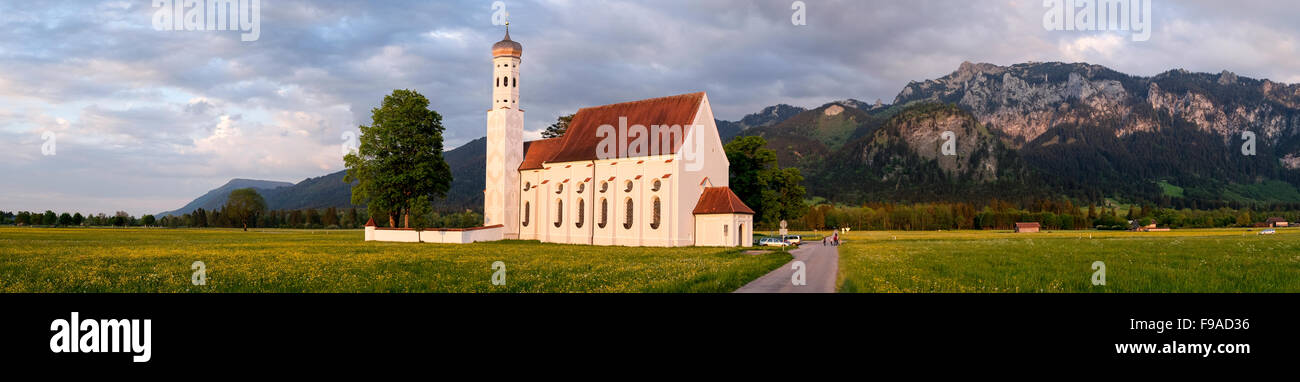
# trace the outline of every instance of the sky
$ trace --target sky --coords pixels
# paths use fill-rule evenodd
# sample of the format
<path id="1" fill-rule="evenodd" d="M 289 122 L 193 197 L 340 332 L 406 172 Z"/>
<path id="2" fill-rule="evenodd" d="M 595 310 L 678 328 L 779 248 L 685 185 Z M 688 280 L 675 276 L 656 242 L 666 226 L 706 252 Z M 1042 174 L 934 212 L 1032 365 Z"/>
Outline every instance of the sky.
<path id="1" fill-rule="evenodd" d="M 442 116 L 448 149 L 484 136 L 492 83 L 490 46 L 504 36 L 492 1 L 449 1 L 261 0 L 256 39 L 243 42 L 242 31 L 160 30 L 155 0 L 114 1 L 0 2 L 0 151 L 7 159 L 0 162 L 0 210 L 149 214 L 176 208 L 235 177 L 293 182 L 342 170 L 345 137 L 370 122 L 370 111 L 396 88 L 422 92 Z M 658 0 L 636 1 L 540 0 L 504 2 L 513 39 L 523 45 L 520 85 L 526 138 L 536 138 L 555 118 L 583 107 L 700 91 L 707 92 L 717 118 L 733 121 L 779 102 L 809 108 L 845 98 L 890 103 L 907 82 L 943 77 L 966 61 L 1009 65 L 1032 61 L 1086 62 L 1145 77 L 1173 69 L 1215 73 L 1228 69 L 1242 76 L 1300 84 L 1300 12 L 1292 1 L 1153 0 L 1151 38 L 1136 42 L 1131 31 L 1048 30 L 1043 21 L 1049 9 L 1042 0 L 982 1 L 756 1 Z M 803 26 L 792 20 L 801 9 Z"/>

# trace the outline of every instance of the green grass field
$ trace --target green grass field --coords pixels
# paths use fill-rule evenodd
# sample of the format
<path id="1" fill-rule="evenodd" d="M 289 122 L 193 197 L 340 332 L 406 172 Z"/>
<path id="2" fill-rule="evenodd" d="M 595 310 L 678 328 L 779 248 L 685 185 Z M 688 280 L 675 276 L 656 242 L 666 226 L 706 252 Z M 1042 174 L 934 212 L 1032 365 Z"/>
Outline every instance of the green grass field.
<path id="1" fill-rule="evenodd" d="M 746 255 L 737 250 L 714 248 L 638 248 L 561 245 L 517 241 L 456 245 L 363 242 L 361 231 L 262 230 L 246 232 L 223 230 L 0 228 L 0 292 L 730 292 L 790 260 L 789 254 Z M 1277 235 L 1259 236 L 1242 228 L 1144 233 L 1084 231 L 1026 234 L 986 231 L 925 232 L 850 232 L 840 250 L 838 283 L 840 292 L 1300 292 L 1300 229 L 1281 229 Z M 199 287 L 191 284 L 193 261 L 204 261 L 208 284 Z M 1093 261 L 1106 263 L 1106 286 L 1092 286 Z M 506 285 L 491 284 L 493 261 L 506 263 Z"/>
<path id="2" fill-rule="evenodd" d="M 456 245 L 363 242 L 361 231 L 260 230 L 243 232 L 237 230 L 95 229 L 0 228 L 0 292 L 729 292 L 791 260 L 789 254 L 746 255 L 737 250 L 714 248 L 637 248 L 560 245 L 531 242 L 505 242 Z M 206 286 L 191 285 L 191 264 L 201 260 L 206 266 Z M 491 284 L 495 260 L 506 264 L 506 285 Z"/>
<path id="3" fill-rule="evenodd" d="M 1271 292 L 1300 292 L 1300 229 L 1279 229 L 1277 235 L 1261 236 L 1242 228 L 1143 233 L 1095 231 L 1061 231 L 1053 233 L 1021 234 L 985 231 L 932 232 L 852 232 L 844 237 L 846 243 L 840 247 L 839 292 Z M 1106 268 L 1106 286 L 1092 286 L 1093 261 L 1104 261 Z"/>

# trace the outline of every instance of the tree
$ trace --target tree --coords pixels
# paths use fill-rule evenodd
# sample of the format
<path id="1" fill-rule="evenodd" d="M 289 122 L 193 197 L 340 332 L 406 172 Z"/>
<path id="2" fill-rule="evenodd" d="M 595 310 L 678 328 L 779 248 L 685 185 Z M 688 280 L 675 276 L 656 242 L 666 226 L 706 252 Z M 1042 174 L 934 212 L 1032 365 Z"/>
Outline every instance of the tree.
<path id="1" fill-rule="evenodd" d="M 58 217 L 53 211 L 47 210 L 43 215 L 42 220 L 42 224 L 49 225 L 58 225 Z"/>
<path id="2" fill-rule="evenodd" d="M 266 208 L 266 203 L 263 197 L 253 188 L 235 189 L 230 193 L 225 204 L 222 209 L 222 214 L 231 221 L 237 224 L 242 224 L 243 231 L 247 231 L 248 226 L 251 222 L 255 222 L 256 217 L 265 212 Z"/>
<path id="3" fill-rule="evenodd" d="M 29 225 L 33 224 L 32 221 L 32 215 L 30 212 L 22 211 L 18 212 L 15 218 L 15 224 L 20 226 L 25 225 Z"/>
<path id="4" fill-rule="evenodd" d="M 202 208 L 198 208 L 192 213 L 193 222 L 192 226 L 201 228 L 207 226 L 207 222 L 208 220 L 207 215 L 207 211 Z"/>
<path id="5" fill-rule="evenodd" d="M 765 189 L 776 190 L 775 198 L 763 201 L 769 210 L 776 210 L 776 216 L 774 221 L 799 219 L 807 212 L 808 208 L 804 200 L 806 192 L 805 187 L 801 185 L 804 178 L 798 168 L 786 168 L 782 169 L 772 169 L 768 171 Z"/>
<path id="6" fill-rule="evenodd" d="M 763 205 L 764 171 L 777 166 L 777 159 L 775 151 L 766 148 L 766 140 L 757 136 L 737 137 L 723 147 L 730 164 L 730 188 L 747 205 L 756 212 L 756 218 L 762 218 L 765 206 Z"/>
<path id="7" fill-rule="evenodd" d="M 84 221 L 85 223 L 85 218 L 82 214 L 78 212 L 73 215 L 73 224 L 79 226 L 83 224 Z"/>
<path id="8" fill-rule="evenodd" d="M 414 227 L 417 231 L 421 231 L 434 224 L 431 203 L 426 196 L 421 196 L 416 199 L 411 208 L 411 215 L 414 215 Z"/>
<path id="9" fill-rule="evenodd" d="M 429 101 L 422 95 L 412 90 L 395 90 L 392 94 L 385 97 L 381 107 L 372 109 L 372 126 L 360 126 L 361 134 L 358 150 L 344 157 L 347 170 L 344 182 L 356 182 L 352 189 L 352 204 L 367 204 L 371 216 L 387 214 L 391 226 L 396 226 L 396 216 L 405 210 L 404 226 L 410 228 L 409 210 L 420 196 L 443 198 L 449 189 L 452 179 L 450 168 L 443 158 L 442 116 L 429 108 Z"/>
<path id="10" fill-rule="evenodd" d="M 337 209 L 334 207 L 328 207 L 322 217 L 322 224 L 328 228 L 339 228 L 339 217 Z"/>
<path id="11" fill-rule="evenodd" d="M 358 222 L 358 218 L 357 209 L 353 207 L 349 209 L 343 222 L 343 226 L 346 228 L 355 228 Z"/>
<path id="12" fill-rule="evenodd" d="M 130 215 L 123 211 L 117 211 L 114 216 L 111 220 L 113 225 L 122 227 L 127 226 L 130 222 Z"/>
<path id="13" fill-rule="evenodd" d="M 141 219 L 141 223 L 146 227 L 154 225 L 156 221 L 156 217 L 153 215 L 144 215 Z"/>
<path id="14" fill-rule="evenodd" d="M 757 136 L 738 137 L 723 147 L 730 163 L 731 180 L 730 187 L 745 204 L 755 211 L 755 217 L 759 222 L 774 224 L 781 220 L 792 220 L 801 218 L 808 210 L 804 200 L 807 191 L 801 184 L 803 180 L 800 170 L 796 168 L 779 168 L 775 151 L 768 149 L 766 140 Z"/>
<path id="15" fill-rule="evenodd" d="M 542 133 L 542 138 L 556 138 L 564 135 L 575 114 L 571 114 L 558 117 L 556 122 L 546 128 Z"/>
<path id="16" fill-rule="evenodd" d="M 74 224 L 74 219 L 72 215 L 68 213 L 64 212 L 59 216 L 58 221 L 58 225 L 63 226 L 70 226 Z"/>

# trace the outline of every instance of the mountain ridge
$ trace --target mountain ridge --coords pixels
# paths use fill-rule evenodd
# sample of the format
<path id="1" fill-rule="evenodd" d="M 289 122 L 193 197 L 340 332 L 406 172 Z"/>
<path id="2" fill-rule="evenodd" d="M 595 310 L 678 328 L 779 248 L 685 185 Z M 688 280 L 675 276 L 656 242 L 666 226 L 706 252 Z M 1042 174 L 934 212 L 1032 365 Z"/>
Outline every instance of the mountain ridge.
<path id="1" fill-rule="evenodd" d="M 1179 202 L 1175 196 L 1163 194 L 1162 183 L 1186 189 L 1186 203 L 1234 201 L 1298 202 L 1300 179 L 1300 86 L 1240 76 L 1226 70 L 1217 74 L 1171 70 L 1149 77 L 1128 75 L 1100 65 L 1083 63 L 1033 62 L 1005 66 L 964 62 L 953 72 L 940 78 L 908 82 L 890 104 L 845 98 L 811 109 L 783 104 L 772 105 L 735 121 L 716 120 L 724 144 L 737 136 L 759 135 L 767 139 L 782 166 L 803 169 L 809 195 L 847 203 L 878 201 L 921 201 L 950 198 L 1009 198 L 1013 192 L 1029 196 L 1063 195 L 1092 201 L 1115 197 L 1146 201 Z M 481 210 L 486 139 L 481 138 L 445 153 L 455 179 L 447 198 L 436 205 L 443 210 Z M 349 186 L 342 182 L 342 171 L 265 191 L 270 209 L 351 207 Z M 956 130 L 957 158 L 937 157 L 939 128 Z M 1233 155 L 1245 130 L 1259 135 L 1256 156 Z M 892 192 L 879 178 L 896 180 Z M 917 183 L 903 188 L 902 179 Z M 205 196 L 174 212 L 183 211 Z"/>

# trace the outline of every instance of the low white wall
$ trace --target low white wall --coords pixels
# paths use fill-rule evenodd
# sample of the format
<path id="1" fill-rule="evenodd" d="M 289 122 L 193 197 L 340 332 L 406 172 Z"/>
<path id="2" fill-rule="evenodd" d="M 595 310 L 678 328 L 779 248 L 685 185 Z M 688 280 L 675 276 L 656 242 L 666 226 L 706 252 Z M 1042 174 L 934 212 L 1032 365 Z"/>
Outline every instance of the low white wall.
<path id="1" fill-rule="evenodd" d="M 404 242 L 420 242 L 433 243 L 464 244 L 476 242 L 496 241 L 504 239 L 505 230 L 504 226 L 498 226 L 466 229 L 454 229 L 417 231 L 404 229 L 378 229 L 374 227 L 366 227 L 365 241 Z"/>
<path id="2" fill-rule="evenodd" d="M 400 242 L 420 242 L 420 234 L 418 231 L 410 230 L 388 229 L 374 229 L 373 236 L 373 241 Z M 373 228 L 369 228 L 366 230 L 370 231 Z"/>

